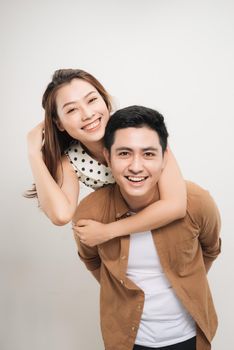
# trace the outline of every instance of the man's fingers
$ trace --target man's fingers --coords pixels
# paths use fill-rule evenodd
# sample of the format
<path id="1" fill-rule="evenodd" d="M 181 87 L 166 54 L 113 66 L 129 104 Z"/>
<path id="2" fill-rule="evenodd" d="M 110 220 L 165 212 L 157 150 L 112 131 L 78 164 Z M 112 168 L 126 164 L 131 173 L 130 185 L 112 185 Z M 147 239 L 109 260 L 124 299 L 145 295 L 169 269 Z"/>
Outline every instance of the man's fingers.
<path id="1" fill-rule="evenodd" d="M 79 238 L 81 242 L 85 242 L 86 241 L 86 237 L 82 234 L 78 232 L 75 232 L 76 236 L 78 236 L 78 238 Z"/>
<path id="2" fill-rule="evenodd" d="M 76 226 L 86 226 L 88 224 L 89 220 L 85 219 L 83 219 L 79 220 L 76 224 Z"/>
<path id="3" fill-rule="evenodd" d="M 82 226 L 73 225 L 72 228 L 72 230 L 76 231 L 77 233 L 81 233 L 82 232 L 81 229 L 82 231 Z"/>

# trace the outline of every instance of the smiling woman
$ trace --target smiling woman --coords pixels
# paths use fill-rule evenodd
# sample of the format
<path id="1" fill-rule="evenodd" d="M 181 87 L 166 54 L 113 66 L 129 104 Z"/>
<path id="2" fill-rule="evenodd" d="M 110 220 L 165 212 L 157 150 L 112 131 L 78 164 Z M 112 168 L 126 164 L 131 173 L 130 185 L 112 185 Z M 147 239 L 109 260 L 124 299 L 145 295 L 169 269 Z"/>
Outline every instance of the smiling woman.
<path id="1" fill-rule="evenodd" d="M 58 117 L 57 122 L 60 131 L 66 130 L 69 135 L 75 139 L 80 141 L 87 149 L 93 148 L 93 156 L 98 159 L 99 157 L 103 160 L 102 154 L 99 150 L 100 141 L 104 134 L 106 125 L 109 118 L 109 111 L 102 97 L 96 88 L 86 81 L 79 79 L 74 79 L 68 84 L 59 89 L 56 96 L 56 101 Z"/>
<path id="2" fill-rule="evenodd" d="M 72 218 L 76 208 L 79 195 L 79 180 L 94 190 L 114 181 L 110 170 L 106 163 L 103 151 L 104 147 L 103 140 L 107 123 L 112 109 L 110 96 L 97 79 L 83 70 L 62 69 L 55 72 L 51 81 L 45 91 L 42 102 L 45 112 L 45 120 L 28 133 L 28 149 L 29 159 L 35 183 L 35 189 L 26 193 L 27 197 L 37 196 L 42 209 L 52 222 L 57 225 L 63 225 L 69 222 Z M 159 186 L 160 200 L 152 204 L 133 217 L 105 225 L 91 220 L 82 220 L 76 228 L 81 238 L 88 245 L 96 245 L 118 236 L 127 235 L 133 232 L 143 231 L 159 227 L 184 216 L 186 209 L 186 193 L 184 181 L 172 153 L 168 149 L 168 161 L 160 177 Z"/>

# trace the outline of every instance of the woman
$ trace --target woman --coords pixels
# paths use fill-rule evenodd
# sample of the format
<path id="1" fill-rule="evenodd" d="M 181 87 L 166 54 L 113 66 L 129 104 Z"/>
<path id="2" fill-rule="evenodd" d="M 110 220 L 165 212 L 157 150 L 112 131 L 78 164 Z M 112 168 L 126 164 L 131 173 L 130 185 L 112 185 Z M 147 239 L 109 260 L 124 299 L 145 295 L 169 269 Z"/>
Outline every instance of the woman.
<path id="1" fill-rule="evenodd" d="M 111 175 L 110 169 L 106 166 L 103 154 L 103 137 L 112 107 L 110 97 L 100 82 L 87 72 L 80 70 L 62 69 L 56 71 L 43 96 L 42 104 L 45 111 L 45 120 L 28 133 L 28 155 L 35 183 L 35 189 L 27 192 L 26 197 L 32 197 L 37 196 L 42 209 L 52 222 L 57 225 L 64 225 L 71 220 L 76 208 L 79 195 L 79 181 L 92 188 L 96 189 L 114 181 Z M 184 181 L 172 153 L 169 151 L 168 161 L 160 177 L 159 186 L 160 200 L 152 204 L 134 216 L 108 224 L 99 223 L 92 220 L 81 220 L 75 228 L 83 242 L 91 247 L 118 236 L 127 235 L 133 232 L 145 231 L 160 227 L 184 216 L 186 211 L 186 191 Z"/>

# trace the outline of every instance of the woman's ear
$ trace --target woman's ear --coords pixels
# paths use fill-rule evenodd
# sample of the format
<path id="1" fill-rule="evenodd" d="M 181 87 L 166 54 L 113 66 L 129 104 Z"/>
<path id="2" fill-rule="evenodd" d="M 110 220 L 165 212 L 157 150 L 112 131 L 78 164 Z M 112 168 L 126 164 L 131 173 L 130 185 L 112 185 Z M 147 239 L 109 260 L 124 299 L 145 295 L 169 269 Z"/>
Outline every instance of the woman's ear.
<path id="1" fill-rule="evenodd" d="M 61 132 L 65 131 L 64 127 L 62 125 L 61 121 L 58 119 L 53 119 L 53 120 L 57 127 Z"/>
<path id="2" fill-rule="evenodd" d="M 104 147 L 103 152 L 106 162 L 110 168 L 111 163 L 110 160 L 110 153 L 106 147 L 105 149 Z"/>

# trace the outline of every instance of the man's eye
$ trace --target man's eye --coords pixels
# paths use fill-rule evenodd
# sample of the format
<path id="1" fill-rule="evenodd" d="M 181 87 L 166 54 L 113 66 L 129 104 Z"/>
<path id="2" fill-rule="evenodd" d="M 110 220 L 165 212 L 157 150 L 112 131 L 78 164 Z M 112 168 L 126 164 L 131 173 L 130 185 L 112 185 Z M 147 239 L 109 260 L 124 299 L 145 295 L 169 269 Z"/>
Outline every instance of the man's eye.
<path id="1" fill-rule="evenodd" d="M 151 152 L 146 152 L 145 155 L 146 157 L 151 158 L 155 156 L 155 154 Z"/>
<path id="2" fill-rule="evenodd" d="M 119 156 L 127 156 L 129 153 L 130 152 L 124 151 L 123 151 L 119 153 Z"/>

